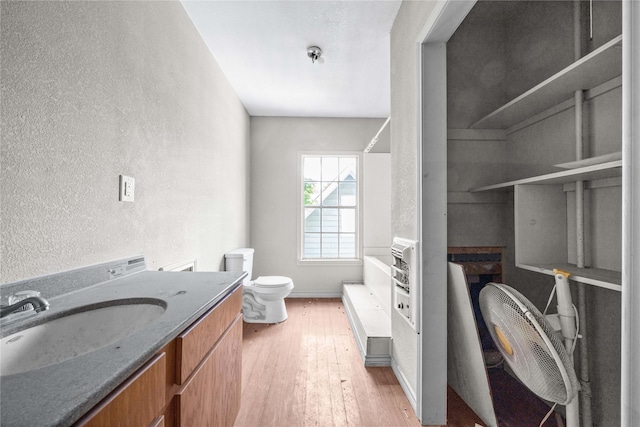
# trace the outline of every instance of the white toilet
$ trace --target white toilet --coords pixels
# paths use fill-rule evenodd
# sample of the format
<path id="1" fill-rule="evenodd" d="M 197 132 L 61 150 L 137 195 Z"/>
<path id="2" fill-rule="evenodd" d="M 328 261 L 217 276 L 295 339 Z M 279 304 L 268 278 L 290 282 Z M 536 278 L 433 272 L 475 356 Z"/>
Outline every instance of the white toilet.
<path id="1" fill-rule="evenodd" d="M 241 248 L 225 253 L 225 271 L 246 271 L 247 275 L 243 281 L 243 320 L 248 323 L 278 323 L 287 319 L 287 313 L 284 300 L 295 286 L 290 278 L 282 276 L 261 276 L 251 282 L 254 248 Z"/>

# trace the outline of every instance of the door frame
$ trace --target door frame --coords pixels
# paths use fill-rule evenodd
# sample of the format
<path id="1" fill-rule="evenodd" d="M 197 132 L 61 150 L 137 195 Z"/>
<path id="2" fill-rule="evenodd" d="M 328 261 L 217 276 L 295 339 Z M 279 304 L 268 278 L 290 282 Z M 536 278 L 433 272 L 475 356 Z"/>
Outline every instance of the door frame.
<path id="1" fill-rule="evenodd" d="M 437 2 L 416 41 L 416 53 L 418 60 L 419 115 L 418 124 L 418 149 L 417 185 L 418 233 L 420 240 L 421 264 L 420 321 L 418 339 L 416 410 L 417 415 L 423 425 L 446 425 L 447 407 L 447 266 L 446 261 L 447 241 L 447 132 L 446 107 L 447 103 L 446 78 L 446 43 L 453 34 L 475 4 L 477 0 L 447 0 Z"/>
<path id="2" fill-rule="evenodd" d="M 621 299 L 622 303 L 621 348 L 621 426 L 640 426 L 640 365 L 634 362 L 634 357 L 640 350 L 640 292 L 632 286 L 640 287 L 640 84 L 636 83 L 640 71 L 640 2 L 633 0 L 623 0 L 622 19 L 623 23 L 622 126 L 623 173 L 622 180 L 622 286 Z"/>
<path id="3" fill-rule="evenodd" d="M 418 193 L 418 234 L 421 240 L 421 266 L 420 331 L 418 335 L 417 400 L 417 414 L 423 425 L 446 425 L 447 362 L 446 287 L 447 212 L 446 149 L 447 145 L 446 112 L 446 43 L 475 4 L 476 0 L 445 0 L 438 2 L 423 27 L 416 42 L 419 93 L 418 148 L 419 159 L 417 175 Z M 640 15 L 640 1 L 623 0 L 622 20 L 623 24 L 622 150 L 623 154 L 622 253 L 622 279 L 621 308 L 622 312 L 621 391 L 621 426 L 640 425 L 640 365 L 634 362 L 633 355 L 640 353 L 640 292 L 631 287 L 640 285 L 640 86 L 632 77 L 640 75 Z"/>

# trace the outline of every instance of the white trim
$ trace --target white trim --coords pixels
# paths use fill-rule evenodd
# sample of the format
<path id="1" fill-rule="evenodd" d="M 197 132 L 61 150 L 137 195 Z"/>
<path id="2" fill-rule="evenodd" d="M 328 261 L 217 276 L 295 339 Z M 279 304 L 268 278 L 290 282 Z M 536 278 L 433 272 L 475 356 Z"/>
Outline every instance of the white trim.
<path id="1" fill-rule="evenodd" d="M 421 44 L 426 43 L 446 43 L 455 32 L 475 4 L 477 0 L 445 0 L 443 1 L 437 1 L 435 6 L 418 37 L 417 43 Z"/>
<path id="2" fill-rule="evenodd" d="M 640 302 L 640 293 L 638 289 L 640 282 L 640 152 L 640 85 L 637 78 L 640 73 L 640 7 L 639 1 L 622 1 L 623 48 L 622 123 L 622 150 L 623 154 L 622 197 L 622 282 L 621 357 L 621 427 L 640 425 L 640 366 L 637 362 L 637 355 L 640 350 L 640 313 L 638 309 Z"/>
<path id="3" fill-rule="evenodd" d="M 387 367 L 391 366 L 391 355 L 365 355 L 363 359 L 365 367 Z"/>
<path id="4" fill-rule="evenodd" d="M 363 265 L 363 259 L 326 259 L 318 258 L 316 259 L 297 259 L 297 266 L 305 267 L 317 267 L 321 266 L 323 267 L 332 265 L 335 266 L 358 266 Z"/>
<path id="5" fill-rule="evenodd" d="M 187 260 L 169 265 L 165 266 L 159 268 L 159 271 L 184 271 L 191 268 L 193 272 L 197 271 L 197 259 L 193 259 Z"/>
<path id="6" fill-rule="evenodd" d="M 436 58 L 436 64 L 425 61 L 423 55 L 423 46 L 428 44 L 444 46 L 446 52 L 446 43 L 475 4 L 477 0 L 447 0 L 437 2 L 418 37 L 416 53 L 418 70 L 417 76 L 418 126 L 417 132 L 418 160 L 416 181 L 418 189 L 417 218 L 418 222 L 417 227 L 419 240 L 423 241 L 419 251 L 419 287 L 422 291 L 427 278 L 433 281 L 434 275 L 423 265 L 426 258 L 424 254 L 431 248 L 430 252 L 437 251 L 443 243 L 446 254 L 446 160 L 444 164 L 444 186 L 439 193 L 428 195 L 444 198 L 444 230 L 439 231 L 444 234 L 444 242 L 435 242 L 435 247 L 425 243 L 425 231 L 434 231 L 437 235 L 437 230 L 425 230 L 429 225 L 424 223 L 425 208 L 432 210 L 431 206 L 423 206 L 425 191 L 423 187 L 423 152 L 425 121 L 425 114 L 438 113 L 437 109 L 428 111 L 425 104 L 433 94 L 425 97 L 424 79 L 428 78 L 434 88 L 444 91 L 444 111 L 439 111 L 440 115 L 444 114 L 444 120 L 440 117 L 444 132 L 442 138 L 445 160 L 447 141 L 446 116 L 446 54 L 444 60 L 445 74 L 434 76 L 424 70 L 426 66 L 437 68 L 440 59 Z M 417 335 L 417 393 L 413 396 L 414 409 L 422 424 L 446 424 L 446 306 L 446 257 L 443 262 L 444 278 L 444 298 L 441 294 L 435 301 L 429 301 L 433 296 L 421 291 L 419 314 L 422 333 Z M 444 346 L 441 345 L 443 331 L 438 332 L 433 323 L 441 325 L 443 316 L 440 310 L 444 310 Z M 408 387 L 403 386 L 406 396 L 411 400 Z M 401 372 L 394 368 L 400 382 Z M 426 311 L 427 307 L 435 307 L 436 311 Z M 432 339 L 431 334 L 435 335 L 435 345 Z M 392 358 L 392 367 L 396 366 Z"/>
<path id="7" fill-rule="evenodd" d="M 324 293 L 320 292 L 293 292 L 286 297 L 289 298 L 342 298 L 342 291 L 338 292 L 328 292 Z"/>
<path id="8" fill-rule="evenodd" d="M 370 152 L 378 141 L 380 135 L 391 120 L 391 117 L 389 116 L 378 131 L 369 144 L 364 150 L 364 154 L 366 154 Z"/>
<path id="9" fill-rule="evenodd" d="M 422 122 L 421 142 L 423 150 L 421 158 L 421 176 L 427 175 L 422 179 L 420 203 L 422 207 L 420 240 L 424 242 L 421 261 L 422 269 L 420 308 L 420 323 L 418 339 L 418 348 L 421 356 L 418 360 L 418 385 L 419 389 L 418 402 L 421 408 L 420 417 L 422 423 L 430 425 L 446 425 L 447 375 L 447 266 L 446 260 L 447 240 L 447 139 L 446 116 L 446 43 L 424 43 L 422 47 L 423 81 L 422 92 Z"/>
<path id="10" fill-rule="evenodd" d="M 415 413 L 417 414 L 417 403 L 416 394 L 413 389 L 409 385 L 409 383 L 399 367 L 392 355 L 391 360 L 391 367 L 398 381 Z"/>

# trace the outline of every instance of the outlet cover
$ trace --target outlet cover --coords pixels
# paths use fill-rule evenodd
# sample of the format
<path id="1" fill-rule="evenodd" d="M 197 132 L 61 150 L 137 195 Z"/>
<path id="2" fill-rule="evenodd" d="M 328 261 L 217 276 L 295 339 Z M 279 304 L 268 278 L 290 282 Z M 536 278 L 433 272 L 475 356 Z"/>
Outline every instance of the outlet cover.
<path id="1" fill-rule="evenodd" d="M 120 175 L 119 186 L 120 201 L 134 202 L 135 179 L 124 175 Z"/>

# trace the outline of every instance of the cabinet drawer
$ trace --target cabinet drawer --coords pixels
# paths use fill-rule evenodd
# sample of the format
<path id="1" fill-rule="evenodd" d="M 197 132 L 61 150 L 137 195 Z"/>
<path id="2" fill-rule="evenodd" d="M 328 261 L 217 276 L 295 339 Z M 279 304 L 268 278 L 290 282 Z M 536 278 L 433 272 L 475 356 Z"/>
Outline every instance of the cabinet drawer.
<path id="1" fill-rule="evenodd" d="M 241 389 L 241 378 L 242 360 L 241 356 L 242 336 L 242 318 L 239 314 L 232 326 L 219 342 L 215 348 L 205 359 L 190 378 L 177 396 L 178 427 L 198 426 L 203 427 L 229 427 L 233 426 L 240 407 Z"/>
<path id="2" fill-rule="evenodd" d="M 155 356 L 106 398 L 82 419 L 78 422 L 77 426 L 133 426 L 148 426 L 160 413 L 164 406 L 165 396 L 165 381 L 166 361 L 165 352 Z"/>
<path id="3" fill-rule="evenodd" d="M 176 384 L 180 385 L 184 383 L 229 326 L 240 312 L 242 304 L 242 288 L 240 287 L 231 294 L 206 313 L 200 318 L 190 327 L 177 337 L 176 342 Z"/>

